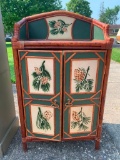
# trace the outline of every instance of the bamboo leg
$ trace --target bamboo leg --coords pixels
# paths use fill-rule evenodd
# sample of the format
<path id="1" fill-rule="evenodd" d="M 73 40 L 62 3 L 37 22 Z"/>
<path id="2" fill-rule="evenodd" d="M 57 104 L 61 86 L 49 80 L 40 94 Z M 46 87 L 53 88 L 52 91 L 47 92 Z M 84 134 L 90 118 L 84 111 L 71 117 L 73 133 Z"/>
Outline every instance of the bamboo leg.
<path id="1" fill-rule="evenodd" d="M 111 49 L 107 51 L 106 61 L 107 59 L 106 63 L 105 76 L 104 75 L 103 86 L 102 91 L 101 102 L 99 112 L 99 117 L 97 131 L 96 139 L 95 142 L 96 140 L 95 145 L 95 149 L 97 149 L 97 151 L 100 147 L 100 141 L 102 129 L 102 125 L 103 117 L 104 110 L 105 98 L 106 94 L 107 84 L 109 72 L 110 61 L 111 53 L 112 50 Z"/>
<path id="2" fill-rule="evenodd" d="M 24 152 L 27 152 L 27 142 L 22 142 Z"/>
<path id="3" fill-rule="evenodd" d="M 100 149 L 100 140 L 95 140 L 95 149 L 98 150 Z"/>

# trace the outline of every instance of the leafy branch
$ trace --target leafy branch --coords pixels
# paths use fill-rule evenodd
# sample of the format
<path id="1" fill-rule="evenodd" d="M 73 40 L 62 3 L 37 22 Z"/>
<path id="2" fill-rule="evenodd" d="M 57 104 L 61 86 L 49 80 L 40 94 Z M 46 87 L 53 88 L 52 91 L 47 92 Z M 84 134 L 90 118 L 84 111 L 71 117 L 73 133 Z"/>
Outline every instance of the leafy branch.
<path id="1" fill-rule="evenodd" d="M 41 111 L 41 109 L 39 106 L 38 111 L 39 109 L 37 116 L 36 124 L 37 128 L 44 130 L 46 130 L 50 129 L 51 131 L 51 127 L 49 123 L 45 117 L 43 115 Z"/>
<path id="2" fill-rule="evenodd" d="M 67 32 L 67 27 L 71 25 L 73 23 L 69 24 L 66 24 L 63 20 L 59 19 L 57 21 L 53 20 L 54 21 L 49 21 L 49 25 L 51 28 L 50 33 L 53 35 L 57 35 L 58 33 L 63 34 L 65 33 L 63 32 Z"/>
<path id="3" fill-rule="evenodd" d="M 33 78 L 34 76 L 33 85 L 34 89 L 39 91 L 40 87 L 44 92 L 48 92 L 50 88 L 50 83 L 48 81 L 52 80 L 51 79 L 50 73 L 46 70 L 45 65 L 45 61 L 43 61 L 41 66 L 40 67 L 40 68 L 35 67 L 35 72 L 32 73 Z"/>
<path id="4" fill-rule="evenodd" d="M 75 77 L 74 82 L 75 80 L 76 86 L 76 92 L 80 92 L 79 91 L 84 89 L 85 91 L 90 92 L 92 90 L 93 86 L 93 79 L 87 79 L 88 74 L 89 76 L 90 65 L 87 69 L 86 71 L 84 68 L 75 69 L 74 73 Z"/>
<path id="5" fill-rule="evenodd" d="M 91 118 L 86 116 L 84 112 L 82 110 L 82 106 L 81 109 L 79 113 L 78 113 L 74 111 L 73 112 L 72 116 L 74 121 L 71 122 L 71 128 L 74 129 L 78 126 L 79 130 L 84 130 L 84 131 L 88 129 L 87 125 L 88 125 L 89 122 L 90 124 L 90 120 Z"/>

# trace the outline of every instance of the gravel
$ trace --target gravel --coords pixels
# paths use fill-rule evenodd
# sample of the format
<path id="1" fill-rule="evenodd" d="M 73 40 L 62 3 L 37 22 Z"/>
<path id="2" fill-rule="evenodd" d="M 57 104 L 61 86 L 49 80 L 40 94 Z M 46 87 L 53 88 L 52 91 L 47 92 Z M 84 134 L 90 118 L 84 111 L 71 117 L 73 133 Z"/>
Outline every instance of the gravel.
<path id="1" fill-rule="evenodd" d="M 103 129 L 101 143 L 101 149 L 97 151 L 97 150 L 94 149 L 94 141 L 78 141 L 58 142 L 32 142 L 28 143 L 28 150 L 25 154 L 22 149 L 21 139 L 20 128 L 18 131 L 11 143 L 11 144 L 6 154 L 2 160 L 39 160 L 37 159 L 42 160 L 120 160 L 120 153 L 115 144 L 114 143 L 114 142 L 107 130 L 105 124 L 103 124 Z"/>
<path id="2" fill-rule="evenodd" d="M 28 143 L 28 150 L 25 154 L 22 149 L 21 137 L 20 128 L 18 131 L 12 141 L 10 146 L 9 146 L 8 150 L 2 160 L 39 160 L 90 160 L 120 160 L 120 136 L 117 134 L 120 133 L 120 117 L 120 111 L 119 99 L 117 99 L 118 101 L 112 99 L 111 96 L 116 98 L 114 94 L 116 94 L 119 98 L 120 96 L 120 92 L 117 87 L 115 89 L 116 84 L 120 82 L 115 82 L 112 70 L 113 70 L 113 68 L 116 73 L 118 78 L 120 78 L 120 64 L 112 61 L 110 71 L 109 82 L 108 86 L 106 103 L 105 108 L 105 113 L 103 122 L 103 127 L 101 141 L 101 146 L 100 150 L 95 150 L 94 147 L 94 141 L 79 141 L 57 142 L 32 142 Z M 18 117 L 18 108 L 16 90 L 15 85 L 13 85 L 14 100 L 15 100 L 16 114 Z M 117 69 L 115 69 L 116 67 L 117 65 Z M 111 87 L 112 84 L 112 89 Z M 112 91 L 112 96 L 111 94 Z"/>

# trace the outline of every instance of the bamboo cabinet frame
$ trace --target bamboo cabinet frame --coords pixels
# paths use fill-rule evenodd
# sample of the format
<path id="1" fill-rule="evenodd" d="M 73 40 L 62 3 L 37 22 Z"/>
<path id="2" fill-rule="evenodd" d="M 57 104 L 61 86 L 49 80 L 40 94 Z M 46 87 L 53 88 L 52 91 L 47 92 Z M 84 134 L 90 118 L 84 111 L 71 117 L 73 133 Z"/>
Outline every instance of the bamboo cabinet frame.
<path id="1" fill-rule="evenodd" d="M 113 40 L 108 35 L 109 27 L 108 25 L 92 19 L 73 13 L 65 11 L 53 11 L 55 12 L 44 13 L 24 18 L 22 20 L 15 24 L 14 31 L 14 35 L 12 39 L 12 44 L 13 50 L 15 71 L 16 77 L 16 83 L 19 109 L 21 128 L 23 148 L 25 152 L 27 149 L 27 142 L 34 141 L 46 141 L 79 140 L 95 140 L 95 149 L 99 149 L 100 145 L 100 141 L 102 128 L 102 122 L 104 110 L 105 98 L 108 78 L 110 62 Z M 74 18 L 74 24 L 76 19 L 86 23 L 90 23 L 90 39 L 84 39 L 86 40 L 78 39 L 73 39 L 73 35 L 71 39 L 48 39 L 48 34 L 46 39 L 36 39 L 31 40 L 29 33 L 29 23 L 37 20 L 45 19 L 45 23 L 47 23 L 46 18 L 56 17 L 57 16 L 65 17 L 65 16 Z M 50 74 L 54 75 L 53 81 L 51 81 L 51 85 L 54 85 L 54 91 L 49 94 L 43 94 L 43 92 L 30 92 L 30 86 L 29 77 L 28 64 L 28 59 L 32 58 L 37 59 L 46 59 L 46 63 L 48 64 L 47 60 L 50 59 L 54 62 L 53 67 L 54 72 Z M 83 91 L 75 93 L 71 90 L 72 82 L 72 76 L 73 72 L 71 67 L 74 63 L 74 61 L 78 61 L 79 59 L 84 64 L 82 61 L 93 61 L 97 67 L 96 72 L 94 75 L 96 81 L 95 86 L 93 91 L 89 92 Z M 42 132 L 37 133 L 37 130 L 33 132 L 31 131 L 29 126 L 33 127 L 33 122 L 31 117 L 35 115 L 31 111 L 32 104 L 35 110 L 36 103 L 43 108 L 44 111 L 45 106 L 52 106 L 48 109 L 53 110 L 53 114 L 54 118 L 50 121 L 54 121 L 53 131 L 51 131 L 51 135 L 41 136 L 47 133 Z M 83 132 L 77 131 L 74 133 L 72 129 L 70 129 L 70 119 L 71 111 L 73 107 L 77 110 L 77 106 L 81 106 L 81 112 L 87 112 L 87 109 L 85 109 L 84 105 L 88 105 L 89 109 L 92 113 L 91 114 L 91 125 L 87 131 Z M 104 39 L 102 40 L 98 39 L 94 39 L 94 26 L 98 27 L 103 31 Z M 25 32 L 25 39 L 20 39 L 21 28 L 24 24 L 26 25 Z M 55 128 L 58 121 L 56 117 L 59 117 L 59 128 Z M 70 81 L 68 87 L 66 81 Z M 67 75 L 70 79 L 65 79 Z M 66 123 L 68 124 L 69 128 L 66 127 Z M 97 113 L 97 119 L 94 118 Z M 28 68 L 23 69 L 24 67 Z M 56 82 L 59 81 L 59 84 Z"/>

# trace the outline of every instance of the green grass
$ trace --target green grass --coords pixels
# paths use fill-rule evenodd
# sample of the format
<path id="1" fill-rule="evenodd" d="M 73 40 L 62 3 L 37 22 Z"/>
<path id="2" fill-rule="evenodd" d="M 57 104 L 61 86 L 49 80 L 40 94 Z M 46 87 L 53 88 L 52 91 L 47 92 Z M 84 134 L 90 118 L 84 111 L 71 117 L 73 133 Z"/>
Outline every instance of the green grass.
<path id="1" fill-rule="evenodd" d="M 112 54 L 111 59 L 115 61 L 120 63 L 120 48 L 113 48 L 112 50 Z"/>
<path id="2" fill-rule="evenodd" d="M 116 38 L 116 36 L 110 36 L 110 38 Z"/>
<path id="3" fill-rule="evenodd" d="M 8 59 L 10 68 L 11 82 L 14 83 L 16 82 L 14 70 L 13 54 L 12 51 L 12 46 L 10 42 L 6 42 L 7 51 L 8 55 Z M 112 51 L 112 58 L 111 56 L 112 60 L 113 60 L 120 63 L 120 48 L 113 48 Z"/>
<path id="4" fill-rule="evenodd" d="M 7 51 L 9 64 L 10 68 L 11 82 L 14 83 L 16 82 L 15 75 L 14 68 L 13 55 L 11 42 L 6 42 Z"/>

